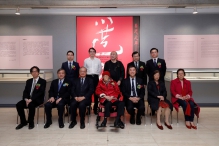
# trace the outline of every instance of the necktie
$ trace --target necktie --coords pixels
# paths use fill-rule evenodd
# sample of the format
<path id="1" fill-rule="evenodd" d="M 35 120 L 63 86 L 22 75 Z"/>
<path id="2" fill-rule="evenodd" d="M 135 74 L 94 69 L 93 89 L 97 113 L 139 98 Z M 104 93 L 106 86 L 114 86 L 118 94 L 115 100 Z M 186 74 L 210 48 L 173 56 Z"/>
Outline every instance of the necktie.
<path id="1" fill-rule="evenodd" d="M 132 90 L 131 88 L 133 95 L 133 97 L 137 97 L 136 96 L 134 85 L 134 79 L 132 79 Z"/>
<path id="2" fill-rule="evenodd" d="M 136 71 L 138 72 L 138 64 L 139 63 L 135 62 Z"/>
<path id="3" fill-rule="evenodd" d="M 71 61 L 69 64 L 69 70 L 71 70 L 72 64 L 71 66 Z"/>
<path id="4" fill-rule="evenodd" d="M 154 59 L 153 64 L 154 62 L 154 66 L 157 66 L 156 59 Z"/>
<path id="5" fill-rule="evenodd" d="M 81 86 L 83 86 L 84 80 L 84 78 L 81 78 Z"/>
<path id="6" fill-rule="evenodd" d="M 62 85 L 62 82 L 61 79 L 58 85 L 58 91 L 59 91 Z"/>
<path id="7" fill-rule="evenodd" d="M 32 97 L 33 92 L 36 84 L 36 80 L 34 80 L 33 83 L 31 90 L 30 96 Z"/>

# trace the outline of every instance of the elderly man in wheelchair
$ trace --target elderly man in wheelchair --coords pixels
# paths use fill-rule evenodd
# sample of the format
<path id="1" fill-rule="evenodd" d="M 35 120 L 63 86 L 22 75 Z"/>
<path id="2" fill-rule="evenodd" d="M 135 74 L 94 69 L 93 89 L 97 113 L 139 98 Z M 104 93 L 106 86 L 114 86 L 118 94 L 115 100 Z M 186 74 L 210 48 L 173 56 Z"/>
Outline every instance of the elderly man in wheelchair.
<path id="1" fill-rule="evenodd" d="M 120 119 L 123 114 L 124 116 L 124 103 L 120 97 L 121 97 L 121 93 L 117 83 L 110 78 L 110 74 L 108 71 L 104 71 L 102 75 L 102 79 L 100 80 L 96 89 L 96 93 L 99 97 L 99 103 L 97 120 L 97 125 L 96 123 L 97 128 L 100 127 L 106 127 L 108 117 L 116 117 L 116 119 L 114 123 L 114 126 L 111 127 L 114 127 L 124 129 L 124 124 Z M 100 126 L 98 123 L 98 122 L 100 119 L 100 117 L 104 117 L 103 121 L 102 122 Z M 104 111 L 101 110 L 104 108 Z"/>

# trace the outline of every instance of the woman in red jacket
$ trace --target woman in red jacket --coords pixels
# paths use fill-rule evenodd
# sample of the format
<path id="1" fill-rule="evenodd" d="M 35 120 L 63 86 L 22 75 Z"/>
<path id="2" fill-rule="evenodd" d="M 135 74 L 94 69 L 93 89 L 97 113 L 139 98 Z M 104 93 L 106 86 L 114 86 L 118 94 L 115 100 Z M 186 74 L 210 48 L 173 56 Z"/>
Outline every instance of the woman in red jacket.
<path id="1" fill-rule="evenodd" d="M 179 106 L 181 106 L 183 109 L 185 117 L 185 123 L 187 128 L 189 129 L 194 128 L 192 129 L 197 129 L 197 128 L 193 122 L 194 120 L 194 114 L 196 114 L 198 118 L 200 109 L 196 103 L 195 103 L 193 98 L 192 97 L 192 92 L 191 85 L 190 81 L 189 81 L 184 78 L 185 74 L 185 73 L 184 69 L 178 69 L 177 72 L 177 78 L 171 81 L 171 85 L 170 89 L 171 91 L 172 101 L 174 108 L 178 111 Z M 196 107 L 198 108 L 195 108 Z"/>
<path id="2" fill-rule="evenodd" d="M 123 102 L 118 99 L 120 94 L 120 90 L 118 84 L 110 78 L 110 74 L 108 71 L 104 71 L 102 75 L 103 78 L 99 82 L 96 88 L 96 93 L 99 97 L 99 102 L 104 105 L 104 110 L 105 108 L 104 115 L 104 119 L 102 123 L 101 124 L 102 127 L 105 127 L 107 122 L 107 119 L 110 115 L 110 111 L 112 107 L 112 106 L 116 106 L 117 112 L 117 116 L 116 120 L 114 124 L 117 127 L 124 128 L 124 125 L 120 118 L 124 113 L 124 102 Z"/>

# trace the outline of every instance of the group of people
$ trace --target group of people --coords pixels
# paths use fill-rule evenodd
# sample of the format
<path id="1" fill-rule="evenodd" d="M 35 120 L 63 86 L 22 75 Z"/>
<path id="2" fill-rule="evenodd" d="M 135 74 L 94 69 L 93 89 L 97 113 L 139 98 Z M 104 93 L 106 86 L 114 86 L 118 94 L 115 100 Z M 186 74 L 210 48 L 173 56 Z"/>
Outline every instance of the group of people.
<path id="1" fill-rule="evenodd" d="M 168 120 L 173 107 L 178 110 L 179 106 L 182 106 L 185 116 L 185 124 L 187 128 L 198 129 L 193 122 L 194 118 L 194 114 L 199 114 L 199 108 L 192 97 L 191 83 L 183 77 L 186 75 L 184 69 L 177 69 L 177 78 L 171 81 L 171 95 L 172 103 L 167 98 L 167 93 L 165 85 L 164 78 L 166 71 L 166 64 L 164 59 L 158 58 L 158 49 L 153 47 L 150 51 L 151 57 L 152 58 L 145 63 L 140 60 L 140 53 L 136 51 L 132 53 L 133 61 L 127 64 L 126 79 L 125 76 L 125 69 L 123 63 L 117 59 L 117 52 L 112 51 L 110 55 L 110 60 L 105 63 L 103 73 L 100 59 L 95 57 L 96 51 L 93 47 L 88 50 L 90 56 L 84 60 L 84 64 L 81 68 L 78 63 L 74 61 L 74 51 L 67 51 L 67 61 L 63 63 L 60 69 L 58 69 L 57 74 L 58 78 L 52 81 L 49 91 L 49 99 L 44 103 L 44 99 L 45 94 L 46 82 L 45 80 L 39 77 L 40 69 L 36 66 L 34 66 L 29 70 L 33 78 L 27 80 L 25 88 L 23 92 L 23 99 L 16 104 L 16 108 L 21 122 L 16 128 L 18 130 L 29 124 L 29 129 L 34 129 L 34 122 L 35 108 L 43 103 L 45 108 L 46 118 L 46 122 L 43 128 L 49 128 L 52 123 L 52 108 L 57 107 L 59 119 L 58 117 L 59 128 L 64 128 L 63 116 L 65 109 L 65 105 L 70 106 L 71 122 L 69 126 L 70 129 L 74 127 L 77 123 L 76 119 L 77 115 L 77 108 L 79 109 L 80 123 L 80 128 L 85 129 L 85 123 L 86 107 L 91 105 L 91 98 L 94 94 L 94 103 L 93 110 L 94 114 L 98 114 L 98 103 L 102 104 L 104 107 L 104 117 L 101 126 L 105 127 L 107 123 L 107 118 L 109 117 L 112 106 L 116 107 L 117 116 L 113 126 L 123 129 L 125 124 L 121 121 L 121 116 L 124 115 L 124 110 L 126 109 L 130 116 L 130 124 L 141 125 L 141 118 L 145 113 L 145 104 L 144 100 L 145 92 L 145 88 L 147 88 L 148 94 L 148 103 L 151 109 L 151 116 L 157 114 L 157 120 L 156 124 L 159 129 L 164 130 L 160 120 L 161 111 L 164 109 L 165 117 L 164 125 L 169 129 L 173 129 Z M 29 109 L 28 121 L 26 120 L 24 110 L 25 108 Z M 102 78 L 99 81 L 99 75 L 102 73 Z M 135 109 L 137 109 L 137 114 L 135 114 Z M 147 75 L 149 79 L 147 83 Z"/>

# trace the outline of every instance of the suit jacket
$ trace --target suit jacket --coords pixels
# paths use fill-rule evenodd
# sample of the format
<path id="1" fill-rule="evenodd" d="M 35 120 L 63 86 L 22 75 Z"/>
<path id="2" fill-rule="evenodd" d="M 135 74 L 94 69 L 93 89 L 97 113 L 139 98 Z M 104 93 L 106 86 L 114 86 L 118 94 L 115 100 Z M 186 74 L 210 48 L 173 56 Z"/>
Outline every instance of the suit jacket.
<path id="1" fill-rule="evenodd" d="M 32 99 L 32 101 L 38 103 L 39 105 L 43 103 L 44 101 L 45 92 L 46 86 L 46 80 L 43 79 L 39 77 L 39 79 L 33 91 L 32 96 L 33 97 L 30 97 L 31 87 L 32 89 L 33 78 L 27 80 L 26 83 L 25 88 L 23 92 L 23 99 Z"/>
<path id="2" fill-rule="evenodd" d="M 146 84 L 147 86 L 147 79 L 146 66 L 144 62 L 140 61 L 139 60 L 138 69 L 136 73 L 136 76 L 142 79 L 145 86 Z M 135 66 L 134 62 L 130 62 L 130 64 L 129 62 L 127 66 L 126 77 L 129 77 L 128 71 L 128 67 L 131 66 Z"/>
<path id="3" fill-rule="evenodd" d="M 160 99 L 156 97 L 158 96 L 162 96 L 164 97 L 164 101 L 169 104 L 170 109 L 171 109 L 172 111 L 173 107 L 169 100 L 167 100 L 167 93 L 165 85 L 162 81 L 159 81 L 159 89 L 158 89 L 155 81 L 150 81 L 148 84 L 147 88 L 148 90 L 148 101 L 152 109 L 153 110 L 157 110 L 159 107 L 159 105 Z"/>
<path id="4" fill-rule="evenodd" d="M 73 83 L 71 91 L 72 100 L 75 100 L 75 97 L 84 96 L 86 101 L 87 99 L 90 103 L 91 101 L 91 97 L 94 91 L 93 80 L 87 77 L 86 76 L 84 83 L 82 87 L 81 86 L 81 78 L 77 78 Z"/>
<path id="5" fill-rule="evenodd" d="M 64 80 L 61 87 L 59 91 L 58 90 L 59 79 L 56 79 L 52 81 L 49 92 L 49 98 L 54 97 L 56 100 L 57 96 L 60 98 L 61 98 L 67 102 L 69 102 L 70 98 L 71 82 L 66 79 L 64 79 Z"/>
<path id="6" fill-rule="evenodd" d="M 179 106 L 178 101 L 177 103 L 178 98 L 175 97 L 177 94 L 182 95 L 182 88 L 180 80 L 177 78 L 173 80 L 172 79 L 170 87 L 171 93 L 171 98 L 173 105 L 177 112 L 178 112 Z M 195 108 L 195 113 L 197 117 L 199 117 L 200 109 L 200 108 L 197 103 L 195 103 L 194 99 L 192 97 L 193 92 L 192 91 L 191 87 L 191 83 L 188 79 L 187 81 L 184 77 L 183 82 L 183 89 L 185 94 L 188 95 L 186 94 L 190 95 L 190 100 L 192 100 L 197 108 Z"/>
<path id="7" fill-rule="evenodd" d="M 61 68 L 65 70 L 66 74 L 65 78 L 69 80 L 70 81 L 71 81 L 75 78 L 78 78 L 79 76 L 79 69 L 80 67 L 78 63 L 74 61 L 73 62 L 72 68 L 70 71 L 68 61 L 67 61 L 63 63 L 62 62 L 62 67 Z"/>
<path id="8" fill-rule="evenodd" d="M 166 63 L 164 59 L 162 59 L 158 58 L 157 61 L 157 65 L 155 66 L 153 62 L 153 59 L 148 60 L 146 63 L 146 72 L 149 78 L 149 81 L 153 81 L 154 80 L 153 78 L 153 74 L 155 70 L 159 70 L 160 72 L 160 81 L 163 81 L 164 83 L 164 77 L 166 73 Z"/>
<path id="9" fill-rule="evenodd" d="M 131 95 L 131 88 L 130 77 L 126 78 L 124 81 L 123 79 L 122 88 L 122 93 L 124 97 L 124 100 L 127 101 Z M 144 100 L 145 90 L 143 80 L 140 78 L 136 77 L 136 90 L 138 97 L 139 97 L 143 100 Z"/>
<path id="10" fill-rule="evenodd" d="M 96 92 L 95 90 L 96 95 L 98 95 L 100 103 L 104 103 L 105 99 L 106 100 L 105 98 L 101 98 L 100 96 L 101 94 L 105 94 L 107 96 L 113 96 L 118 99 L 120 94 L 120 90 L 118 85 L 117 82 L 116 82 L 112 80 L 107 84 L 104 83 L 103 80 L 100 80 L 96 88 Z M 116 101 L 117 100 L 113 99 L 111 101 L 112 103 Z"/>

